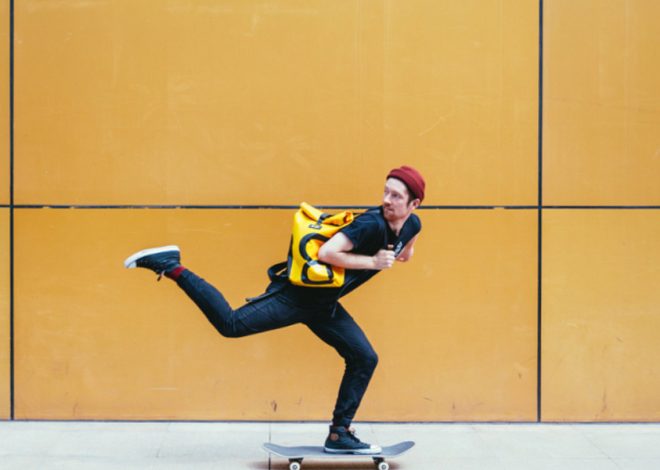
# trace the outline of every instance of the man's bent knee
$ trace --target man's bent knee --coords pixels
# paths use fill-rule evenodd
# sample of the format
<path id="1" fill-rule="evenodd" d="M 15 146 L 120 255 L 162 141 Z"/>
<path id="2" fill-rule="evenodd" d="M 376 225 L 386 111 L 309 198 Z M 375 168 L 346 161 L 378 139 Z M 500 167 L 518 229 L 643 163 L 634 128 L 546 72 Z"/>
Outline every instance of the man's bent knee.
<path id="1" fill-rule="evenodd" d="M 375 351 L 371 350 L 362 354 L 359 358 L 358 362 L 364 369 L 373 372 L 376 368 L 379 361 L 379 357 Z"/>
<path id="2" fill-rule="evenodd" d="M 243 329 L 239 329 L 232 326 L 223 325 L 222 327 L 216 326 L 216 330 L 225 338 L 239 338 L 247 336 L 253 333 Z"/>

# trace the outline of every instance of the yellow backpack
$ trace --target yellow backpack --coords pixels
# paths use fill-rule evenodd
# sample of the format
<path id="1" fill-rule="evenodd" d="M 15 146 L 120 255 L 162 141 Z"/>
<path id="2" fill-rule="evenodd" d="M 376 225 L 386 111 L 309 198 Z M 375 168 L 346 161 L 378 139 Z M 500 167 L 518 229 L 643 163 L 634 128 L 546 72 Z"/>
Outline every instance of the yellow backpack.
<path id="1" fill-rule="evenodd" d="M 287 275 L 290 282 L 295 285 L 309 287 L 341 287 L 344 283 L 345 268 L 336 267 L 318 261 L 318 253 L 321 246 L 342 228 L 353 222 L 354 216 L 352 212 L 345 211 L 332 215 L 325 213 L 311 205 L 303 202 L 298 210 L 294 215 L 291 242 L 287 264 Z"/>
<path id="2" fill-rule="evenodd" d="M 318 260 L 318 253 L 322 245 L 341 229 L 351 223 L 354 219 L 353 212 L 345 211 L 332 215 L 325 213 L 309 204 L 302 202 L 293 219 L 292 237 L 287 266 L 289 280 L 294 285 L 310 287 L 341 287 L 344 282 L 344 269 L 323 263 Z"/>

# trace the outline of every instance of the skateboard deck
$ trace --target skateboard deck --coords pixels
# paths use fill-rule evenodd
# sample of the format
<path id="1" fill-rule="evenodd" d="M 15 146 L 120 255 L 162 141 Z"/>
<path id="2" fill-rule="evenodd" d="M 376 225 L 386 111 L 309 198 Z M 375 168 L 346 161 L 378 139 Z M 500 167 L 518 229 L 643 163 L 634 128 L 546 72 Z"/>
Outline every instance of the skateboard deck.
<path id="1" fill-rule="evenodd" d="M 412 441 L 406 441 L 389 446 L 383 447 L 381 452 L 377 454 L 351 454 L 347 453 L 339 454 L 326 453 L 322 446 L 285 446 L 269 443 L 264 443 L 263 448 L 266 452 L 289 460 L 289 470 L 300 470 L 304 458 L 324 459 L 372 459 L 379 470 L 389 470 L 389 465 L 384 459 L 399 456 L 412 448 L 416 444 Z"/>

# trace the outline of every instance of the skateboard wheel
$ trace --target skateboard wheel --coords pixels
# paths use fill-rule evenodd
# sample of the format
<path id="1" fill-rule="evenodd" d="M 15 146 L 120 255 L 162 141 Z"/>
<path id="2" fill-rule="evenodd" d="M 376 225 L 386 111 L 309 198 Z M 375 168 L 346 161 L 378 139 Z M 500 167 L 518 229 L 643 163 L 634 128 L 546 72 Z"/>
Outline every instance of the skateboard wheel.
<path id="1" fill-rule="evenodd" d="M 386 462 L 382 462 L 378 463 L 378 470 L 389 470 L 389 464 Z"/>
<path id="2" fill-rule="evenodd" d="M 301 468 L 301 464 L 298 462 L 293 461 L 295 462 L 290 462 L 289 466 L 289 470 L 300 470 Z"/>

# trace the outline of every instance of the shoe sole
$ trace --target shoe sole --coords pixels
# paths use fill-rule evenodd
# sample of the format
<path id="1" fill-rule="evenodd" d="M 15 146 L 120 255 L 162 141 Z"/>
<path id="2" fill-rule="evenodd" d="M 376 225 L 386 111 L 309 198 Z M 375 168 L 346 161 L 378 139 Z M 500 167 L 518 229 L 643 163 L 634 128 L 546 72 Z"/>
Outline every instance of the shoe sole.
<path id="1" fill-rule="evenodd" d="M 141 258 L 151 255 L 165 252 L 174 251 L 181 253 L 179 247 L 175 245 L 171 245 L 167 246 L 159 247 L 154 248 L 146 249 L 133 254 L 127 258 L 124 262 L 124 266 L 128 269 L 137 267 L 136 262 Z"/>
<path id="2" fill-rule="evenodd" d="M 356 450 L 344 449 L 346 450 L 338 449 L 333 449 L 324 447 L 324 452 L 332 454 L 360 455 L 376 455 L 381 453 L 383 449 L 374 449 L 376 450 L 368 449 Z"/>

